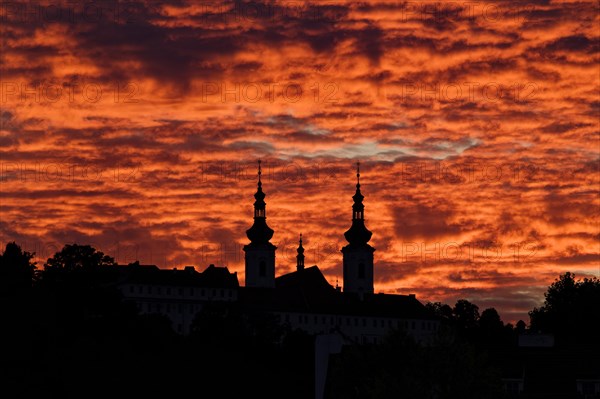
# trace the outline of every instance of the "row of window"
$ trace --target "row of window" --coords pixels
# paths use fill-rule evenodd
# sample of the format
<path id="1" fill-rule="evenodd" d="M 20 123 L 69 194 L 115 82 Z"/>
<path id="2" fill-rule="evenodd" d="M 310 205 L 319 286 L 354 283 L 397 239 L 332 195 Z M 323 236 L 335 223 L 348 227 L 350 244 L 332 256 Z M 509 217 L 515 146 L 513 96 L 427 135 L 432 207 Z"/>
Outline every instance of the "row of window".
<path id="1" fill-rule="evenodd" d="M 142 312 L 151 313 L 177 313 L 181 314 L 185 313 L 194 314 L 200 310 L 201 306 L 196 304 L 179 304 L 143 302 L 139 304 Z"/>
<path id="2" fill-rule="evenodd" d="M 313 315 L 312 320 L 313 324 L 345 325 L 358 327 L 359 326 L 365 327 L 370 326 L 377 328 L 392 328 L 394 327 L 415 330 L 417 327 L 416 321 L 384 319 L 371 319 L 370 323 L 369 318 L 349 317 L 321 316 Z M 301 315 L 293 316 L 289 314 L 285 314 L 285 322 L 292 322 L 296 321 L 300 324 L 309 324 L 311 319 L 309 315 Z M 432 331 L 436 329 L 436 323 L 431 321 L 421 321 L 420 326 L 421 330 Z"/>
<path id="3" fill-rule="evenodd" d="M 233 298 L 233 290 L 221 288 L 222 289 L 209 289 L 193 287 L 186 288 L 180 287 L 177 288 L 173 287 L 149 286 L 141 285 L 136 286 L 131 284 L 129 287 L 129 293 L 132 294 L 138 293 L 139 294 L 155 295 L 178 296 L 182 297 L 186 295 L 193 296 L 199 295 L 203 297 L 207 295 L 207 292 L 210 297 Z"/>

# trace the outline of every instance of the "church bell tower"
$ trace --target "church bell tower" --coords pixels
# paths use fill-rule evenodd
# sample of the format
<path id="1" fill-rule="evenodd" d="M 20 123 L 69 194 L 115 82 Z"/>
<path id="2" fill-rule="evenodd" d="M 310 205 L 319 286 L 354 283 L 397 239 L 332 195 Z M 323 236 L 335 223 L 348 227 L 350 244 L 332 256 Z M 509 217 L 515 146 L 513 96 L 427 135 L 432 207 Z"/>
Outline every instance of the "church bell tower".
<path id="1" fill-rule="evenodd" d="M 368 244 L 373 233 L 366 228 L 364 221 L 364 208 L 363 201 L 364 197 L 360 190 L 360 165 L 357 161 L 357 178 L 356 191 L 353 197 L 354 203 L 352 207 L 353 209 L 352 224 L 349 230 L 344 233 L 344 235 L 349 244 L 343 247 L 341 251 L 343 254 L 343 288 L 344 292 L 348 292 L 361 294 L 374 292 L 373 259 L 374 248 Z"/>
<path id="2" fill-rule="evenodd" d="M 258 287 L 273 288 L 275 285 L 275 251 L 277 247 L 268 241 L 272 238 L 274 231 L 266 224 L 266 204 L 264 200 L 265 196 L 262 190 L 261 173 L 261 162 L 259 159 L 258 164 L 258 178 L 257 191 L 254 196 L 255 200 L 254 205 L 254 222 L 251 228 L 246 231 L 250 243 L 244 246 L 245 256 L 245 285 L 248 287 Z"/>

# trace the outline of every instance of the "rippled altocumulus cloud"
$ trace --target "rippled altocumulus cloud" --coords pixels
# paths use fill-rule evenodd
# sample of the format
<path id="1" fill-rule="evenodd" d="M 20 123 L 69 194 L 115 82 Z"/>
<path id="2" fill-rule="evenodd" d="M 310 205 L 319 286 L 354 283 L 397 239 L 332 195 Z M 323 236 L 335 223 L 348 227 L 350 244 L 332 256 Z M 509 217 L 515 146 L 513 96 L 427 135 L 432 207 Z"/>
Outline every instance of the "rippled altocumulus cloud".
<path id="1" fill-rule="evenodd" d="M 1 241 L 16 240 L 43 260 L 67 242 L 91 243 L 125 263 L 136 259 L 164 267 L 223 263 L 243 276 L 242 247 L 251 220 L 256 158 L 264 159 L 269 224 L 274 228 L 280 274 L 293 268 L 297 235 L 304 233 L 307 262 L 319 264 L 332 283 L 341 276 L 342 234 L 350 223 L 350 209 L 355 180 L 353 162 L 361 160 L 367 224 L 374 233 L 377 291 L 415 293 L 423 300 L 451 301 L 465 296 L 484 307 L 497 306 L 507 320 L 525 318 L 525 312 L 541 301 L 544 287 L 566 269 L 582 275 L 600 275 L 599 148 L 598 3 L 591 1 L 476 2 L 255 2 L 130 2 L 76 3 L 45 1 L 2 3 L 2 30 L 0 135 L 2 194 Z"/>

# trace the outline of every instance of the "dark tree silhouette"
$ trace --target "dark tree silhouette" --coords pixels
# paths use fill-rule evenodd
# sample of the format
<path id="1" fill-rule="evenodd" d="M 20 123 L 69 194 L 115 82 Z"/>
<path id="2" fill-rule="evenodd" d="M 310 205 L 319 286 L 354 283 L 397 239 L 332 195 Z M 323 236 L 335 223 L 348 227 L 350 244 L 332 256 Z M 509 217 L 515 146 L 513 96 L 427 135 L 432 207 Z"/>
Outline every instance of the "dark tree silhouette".
<path id="1" fill-rule="evenodd" d="M 440 318 L 444 322 L 448 322 L 453 321 L 454 317 L 452 308 L 448 305 L 440 302 L 428 302 L 425 306 L 436 316 Z"/>
<path id="2" fill-rule="evenodd" d="M 46 261 L 40 280 L 40 293 L 45 299 L 43 304 L 46 313 L 51 314 L 58 322 L 58 326 L 70 332 L 83 328 L 105 328 L 112 329 L 117 328 L 118 323 L 132 318 L 135 313 L 133 305 L 123 303 L 121 293 L 114 283 L 114 276 L 109 268 L 116 265 L 114 259 L 88 245 L 68 244 Z"/>
<path id="3" fill-rule="evenodd" d="M 333 358 L 327 396 L 329 398 L 445 398 L 480 399 L 501 397 L 500 374 L 486 362 L 485 356 L 470 344 L 457 342 L 452 335 L 440 335 L 436 341 L 426 346 L 419 345 L 403 331 L 396 331 L 389 335 L 383 343 L 377 346 L 368 346 L 348 347 L 339 355 Z"/>
<path id="4" fill-rule="evenodd" d="M 44 266 L 46 270 L 62 270 L 66 271 L 85 270 L 92 270 L 104 266 L 114 266 L 116 264 L 113 258 L 104 254 L 103 252 L 97 250 L 89 245 L 66 244 L 61 251 L 56 253 L 53 257 L 49 258 Z"/>
<path id="5" fill-rule="evenodd" d="M 518 334 L 522 334 L 525 332 L 526 328 L 526 324 L 523 320 L 519 320 L 516 325 L 516 331 Z"/>
<path id="6" fill-rule="evenodd" d="M 514 329 L 510 323 L 505 326 L 495 308 L 488 308 L 483 311 L 479 319 L 479 330 L 477 338 L 482 345 L 488 348 L 500 346 L 505 346 L 511 343 L 514 336 Z"/>
<path id="7" fill-rule="evenodd" d="M 574 274 L 568 272 L 562 275 L 549 286 L 545 296 L 544 305 L 529 312 L 530 318 L 530 330 L 557 334 L 558 340 L 576 337 L 583 338 L 591 338 L 600 336 L 600 328 L 597 321 L 600 320 L 600 280 L 596 278 L 586 278 L 577 281 Z"/>
<path id="8" fill-rule="evenodd" d="M 499 314 L 495 308 L 488 308 L 483 311 L 479 319 L 479 324 L 483 331 L 501 331 L 504 326 Z"/>
<path id="9" fill-rule="evenodd" d="M 34 254 L 22 250 L 21 247 L 14 242 L 9 242 L 0 258 L 0 296 L 11 296 L 30 293 L 36 269 L 36 262 L 32 262 Z"/>
<path id="10" fill-rule="evenodd" d="M 457 324 L 461 328 L 467 329 L 471 329 L 476 328 L 480 317 L 479 312 L 479 307 L 472 303 L 467 300 L 462 299 L 457 301 L 453 309 L 453 314 Z"/>

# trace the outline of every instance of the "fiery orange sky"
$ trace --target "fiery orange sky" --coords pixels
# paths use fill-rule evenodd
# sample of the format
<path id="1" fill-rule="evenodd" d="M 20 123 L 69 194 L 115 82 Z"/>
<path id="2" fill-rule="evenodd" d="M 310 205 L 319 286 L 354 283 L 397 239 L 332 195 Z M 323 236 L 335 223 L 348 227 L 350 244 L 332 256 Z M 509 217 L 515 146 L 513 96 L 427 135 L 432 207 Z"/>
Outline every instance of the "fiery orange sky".
<path id="1" fill-rule="evenodd" d="M 294 270 L 298 234 L 303 232 L 307 265 L 318 264 L 333 285 L 341 276 L 343 233 L 350 225 L 356 161 L 360 160 L 367 227 L 374 232 L 376 292 L 416 293 L 419 300 L 453 302 L 464 297 L 484 308 L 496 306 L 505 321 L 527 320 L 527 311 L 541 304 L 546 286 L 566 270 L 582 276 L 600 276 L 600 95 L 600 25 L 598 1 L 489 1 L 467 2 L 329 1 L 210 2 L 166 1 L 46 1 L 1 3 L 0 102 L 1 205 L 0 238 L 3 244 L 13 240 L 37 254 L 39 266 L 66 243 L 91 244 L 125 264 L 134 260 L 167 268 L 195 265 L 202 271 L 208 264 L 226 265 L 244 281 L 242 246 L 248 241 L 244 233 L 251 225 L 257 159 L 263 159 L 268 224 L 275 230 L 278 275 Z"/>

